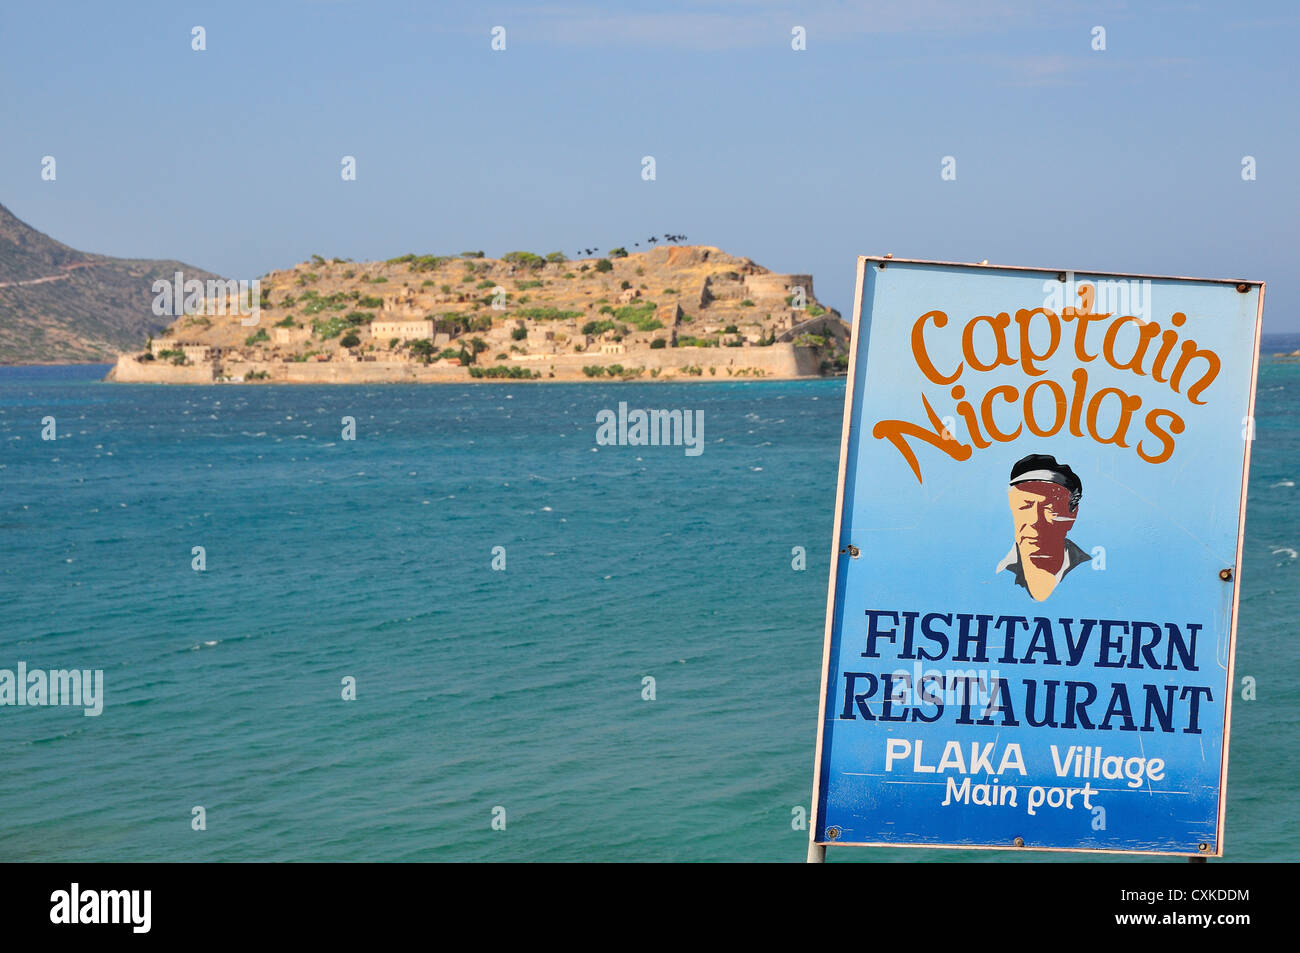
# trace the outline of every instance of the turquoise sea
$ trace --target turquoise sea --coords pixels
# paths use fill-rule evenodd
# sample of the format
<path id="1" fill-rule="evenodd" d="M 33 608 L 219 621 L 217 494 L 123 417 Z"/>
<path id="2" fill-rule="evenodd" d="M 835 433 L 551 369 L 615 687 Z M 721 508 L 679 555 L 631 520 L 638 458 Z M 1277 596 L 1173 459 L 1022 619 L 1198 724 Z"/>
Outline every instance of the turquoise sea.
<path id="1" fill-rule="evenodd" d="M 0 368 L 0 667 L 103 669 L 104 713 L 88 718 L 77 708 L 0 707 L 0 861 L 731 860 L 802 861 L 808 836 L 793 823 L 809 801 L 844 381 L 660 384 L 537 384 L 167 387 L 100 383 L 105 367 Z M 1292 626 L 1300 610 L 1300 362 L 1262 365 L 1242 585 L 1237 674 L 1257 679 L 1257 700 L 1234 704 L 1225 859 L 1293 860 L 1300 851 L 1295 786 L 1300 753 L 1300 659 Z M 595 414 L 618 406 L 703 410 L 705 450 L 596 446 Z M 1016 860 L 1010 853 L 840 849 L 831 860 Z M 1300 349 L 1300 336 L 1266 338 L 1265 352 Z M 343 417 L 355 418 L 356 440 L 342 440 Z M 792 569 L 793 547 L 806 549 L 806 570 Z M 45 417 L 53 417 L 58 440 L 41 440 Z M 203 807 L 207 830 L 192 830 L 194 807 Z M 347 677 L 356 679 L 356 700 L 341 698 Z M 194 571 L 194 547 L 204 547 L 205 571 Z"/>

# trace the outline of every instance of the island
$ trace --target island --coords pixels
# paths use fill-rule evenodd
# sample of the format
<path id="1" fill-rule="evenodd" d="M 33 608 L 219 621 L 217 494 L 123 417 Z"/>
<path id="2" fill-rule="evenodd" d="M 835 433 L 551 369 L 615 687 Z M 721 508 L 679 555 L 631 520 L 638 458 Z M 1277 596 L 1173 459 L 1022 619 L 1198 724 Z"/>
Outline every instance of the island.
<path id="1" fill-rule="evenodd" d="M 811 274 L 779 274 L 711 246 L 675 245 L 631 252 L 615 247 L 604 256 L 570 260 L 560 253 L 511 252 L 495 260 L 478 251 L 449 255 L 405 255 L 385 261 L 361 262 L 321 256 L 238 287 L 236 281 L 207 281 L 201 293 L 180 295 L 183 275 L 178 272 L 174 297 L 164 281 L 155 285 L 178 316 L 140 349 L 120 354 L 106 379 L 133 384 L 460 382 L 475 380 L 739 380 L 808 378 L 845 373 L 850 329 L 837 311 L 816 301 Z"/>

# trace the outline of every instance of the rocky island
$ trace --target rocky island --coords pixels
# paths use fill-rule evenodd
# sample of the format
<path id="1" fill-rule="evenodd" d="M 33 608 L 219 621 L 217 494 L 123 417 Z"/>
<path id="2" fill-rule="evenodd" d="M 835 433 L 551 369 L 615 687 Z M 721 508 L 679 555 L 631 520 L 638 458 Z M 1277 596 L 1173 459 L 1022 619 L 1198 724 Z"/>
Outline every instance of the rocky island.
<path id="1" fill-rule="evenodd" d="M 205 293 L 186 296 L 179 317 L 139 350 L 119 355 L 108 380 L 167 383 L 274 382 L 303 383 L 452 382 L 476 379 L 596 380 L 786 379 L 844 373 L 849 329 L 838 313 L 815 300 L 811 275 L 779 274 L 710 246 L 665 246 L 642 252 L 613 248 L 606 256 L 572 260 L 559 253 L 512 252 L 496 260 L 471 251 L 454 256 L 406 255 L 386 261 L 360 263 L 317 256 L 295 267 L 265 275 L 237 310 L 222 282 L 207 282 Z"/>

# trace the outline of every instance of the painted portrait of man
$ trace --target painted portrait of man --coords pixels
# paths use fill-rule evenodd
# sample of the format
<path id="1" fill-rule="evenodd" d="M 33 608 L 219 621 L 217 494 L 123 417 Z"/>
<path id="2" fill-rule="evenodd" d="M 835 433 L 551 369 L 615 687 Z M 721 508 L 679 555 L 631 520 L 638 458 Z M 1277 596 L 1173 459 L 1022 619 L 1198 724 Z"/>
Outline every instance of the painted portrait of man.
<path id="1" fill-rule="evenodd" d="M 1011 471 L 1008 490 L 1008 499 L 1013 521 L 1013 547 L 996 567 L 997 574 L 1009 570 L 1016 585 L 1025 588 L 1033 599 L 1039 602 L 1045 601 L 1070 571 L 1091 560 L 1091 556 L 1067 537 L 1077 519 L 1082 493 L 1081 480 L 1069 466 L 1058 463 L 1053 455 L 1030 454 L 1017 461 Z"/>

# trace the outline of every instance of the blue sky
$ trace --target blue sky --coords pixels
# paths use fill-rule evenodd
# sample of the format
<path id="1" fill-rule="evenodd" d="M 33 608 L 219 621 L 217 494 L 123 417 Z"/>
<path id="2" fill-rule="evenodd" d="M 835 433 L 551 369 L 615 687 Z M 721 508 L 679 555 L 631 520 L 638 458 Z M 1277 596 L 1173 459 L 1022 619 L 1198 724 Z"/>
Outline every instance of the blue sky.
<path id="1" fill-rule="evenodd" d="M 849 314 L 857 254 L 1266 280 L 1265 332 L 1300 331 L 1300 286 L 1294 261 L 1300 207 L 1299 8 L 1288 3 L 1053 3 L 922 0 L 906 3 L 466 3 L 300 2 L 230 3 L 46 3 L 0 6 L 0 201 L 28 223 L 77 248 L 121 256 L 176 258 L 233 277 L 254 277 L 319 254 L 369 260 L 401 254 L 605 249 L 673 231 L 780 271 L 813 273 L 819 298 Z M 357 181 L 339 177 L 343 155 L 357 157 Z M 44 155 L 57 159 L 57 181 L 39 178 Z M 956 158 L 956 181 L 940 179 L 943 156 Z M 190 49 L 195 24 L 206 28 L 206 51 Z M 491 29 L 506 28 L 506 51 L 491 50 Z M 1242 181 L 1242 157 L 1255 157 L 1258 178 Z M 807 50 L 790 49 L 795 25 L 806 28 Z M 1106 50 L 1091 50 L 1093 27 L 1105 27 Z M 656 180 L 640 177 L 645 155 L 656 157 Z"/>

